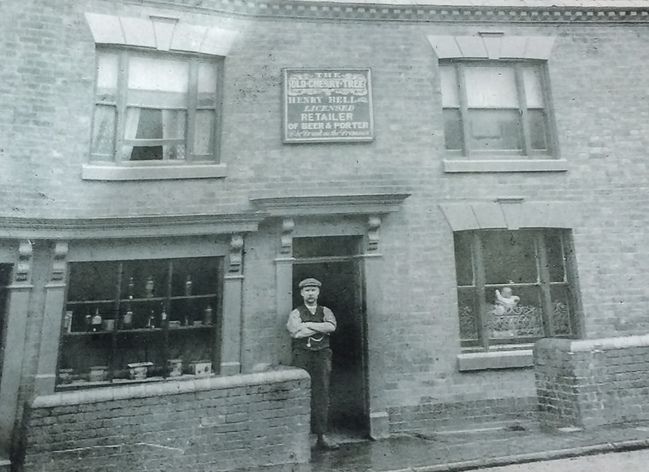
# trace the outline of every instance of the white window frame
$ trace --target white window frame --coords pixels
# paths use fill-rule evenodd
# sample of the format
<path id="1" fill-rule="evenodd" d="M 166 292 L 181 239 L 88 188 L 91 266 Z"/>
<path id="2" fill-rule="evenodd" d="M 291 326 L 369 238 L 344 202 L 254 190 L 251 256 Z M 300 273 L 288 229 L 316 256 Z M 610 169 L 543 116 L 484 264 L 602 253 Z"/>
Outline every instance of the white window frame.
<path id="1" fill-rule="evenodd" d="M 212 25 L 189 24 L 175 17 L 157 16 L 151 15 L 147 17 L 122 17 L 113 15 L 86 13 L 86 19 L 97 48 L 112 47 L 125 51 L 132 50 L 147 51 L 151 53 L 175 54 L 193 60 L 202 57 L 219 62 L 217 82 L 217 98 L 214 133 L 213 138 L 214 160 L 158 161 L 90 160 L 82 166 L 82 178 L 86 180 L 147 180 L 226 177 L 228 167 L 219 161 L 219 141 L 221 117 L 221 95 L 224 60 L 231 48 L 237 35 L 236 31 L 226 30 Z M 194 139 L 190 124 L 188 121 L 186 137 L 188 143 Z M 116 138 L 120 139 L 120 123 L 116 127 Z M 117 139 L 114 148 L 119 149 Z M 123 86 L 117 89 L 126 92 Z"/>
<path id="2" fill-rule="evenodd" d="M 499 31 L 483 31 L 473 36 L 451 36 L 429 35 L 427 38 L 438 60 L 443 63 L 449 61 L 482 61 L 545 62 L 549 60 L 555 39 L 553 36 L 519 36 L 507 35 Z M 506 153 L 497 153 L 479 156 L 448 153 L 443 161 L 444 171 L 449 173 L 478 172 L 564 172 L 568 170 L 568 162 L 561 157 L 557 139 L 557 131 L 555 121 L 552 114 L 549 81 L 549 75 L 546 67 L 544 90 L 544 100 L 551 150 L 551 154 L 540 156 L 535 155 L 521 156 L 513 156 Z"/>

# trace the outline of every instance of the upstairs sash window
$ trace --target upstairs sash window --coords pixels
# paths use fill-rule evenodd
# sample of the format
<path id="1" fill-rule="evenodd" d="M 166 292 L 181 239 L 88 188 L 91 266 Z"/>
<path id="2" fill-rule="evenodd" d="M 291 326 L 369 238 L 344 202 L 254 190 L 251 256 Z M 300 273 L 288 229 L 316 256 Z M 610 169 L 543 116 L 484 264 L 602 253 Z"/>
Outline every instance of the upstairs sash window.
<path id="1" fill-rule="evenodd" d="M 441 62 L 440 72 L 446 148 L 448 152 L 474 157 L 481 156 L 540 156 L 552 154 L 546 100 L 544 90 L 544 77 L 542 65 L 536 62 L 481 61 Z"/>
<path id="2" fill-rule="evenodd" d="M 152 54 L 131 50 L 98 49 L 97 56 L 96 100 L 93 128 L 91 156 L 93 161 L 113 161 L 124 163 L 145 161 L 176 164 L 211 161 L 216 161 L 216 132 L 218 117 L 220 61 L 192 55 L 162 54 Z"/>

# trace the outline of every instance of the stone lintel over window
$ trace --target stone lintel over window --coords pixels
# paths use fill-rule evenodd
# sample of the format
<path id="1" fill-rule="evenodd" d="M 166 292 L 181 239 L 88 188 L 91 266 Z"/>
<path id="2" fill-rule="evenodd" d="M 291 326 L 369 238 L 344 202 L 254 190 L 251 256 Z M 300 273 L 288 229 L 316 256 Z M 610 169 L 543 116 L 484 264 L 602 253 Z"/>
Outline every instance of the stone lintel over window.
<path id="1" fill-rule="evenodd" d="M 574 205 L 566 202 L 532 201 L 525 201 L 521 197 L 515 198 L 499 198 L 494 201 L 482 201 L 450 203 L 439 204 L 453 231 L 477 230 L 482 229 L 504 229 L 515 230 L 525 228 L 574 228 L 576 224 L 578 214 Z"/>
<path id="2" fill-rule="evenodd" d="M 547 36 L 511 36 L 498 32 L 483 32 L 476 36 L 441 36 L 429 35 L 428 39 L 436 54 L 439 59 L 489 59 L 493 60 L 514 59 L 541 60 L 548 60 L 556 38 Z"/>
<path id="3" fill-rule="evenodd" d="M 236 37 L 237 32 L 221 28 L 188 24 L 171 17 L 151 16 L 147 18 L 137 18 L 91 13 L 86 13 L 86 18 L 96 44 L 104 44 L 153 48 L 162 51 L 189 52 L 220 56 L 227 56 Z"/>

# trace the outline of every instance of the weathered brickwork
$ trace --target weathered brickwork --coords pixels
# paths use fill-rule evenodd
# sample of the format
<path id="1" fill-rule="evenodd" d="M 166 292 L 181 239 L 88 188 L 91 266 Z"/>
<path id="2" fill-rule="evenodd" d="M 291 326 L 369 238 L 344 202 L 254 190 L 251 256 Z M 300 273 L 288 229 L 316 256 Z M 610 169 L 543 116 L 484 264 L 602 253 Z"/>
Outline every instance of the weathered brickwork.
<path id="1" fill-rule="evenodd" d="M 535 421 L 537 405 L 536 397 L 527 397 L 469 401 L 450 403 L 435 403 L 430 400 L 415 407 L 390 408 L 388 412 L 390 416 L 390 429 L 392 433 L 400 433 L 444 431 L 457 431 L 465 429 L 473 429 L 477 427 L 511 427 L 518 424 Z"/>
<path id="2" fill-rule="evenodd" d="M 303 371 L 290 370 L 243 376 L 71 392 L 36 398 L 26 414 L 23 471 L 30 472 L 135 470 L 160 471 L 217 471 L 308 462 L 310 457 L 309 432 L 309 378 Z"/>
<path id="3" fill-rule="evenodd" d="M 251 209 L 250 196 L 264 195 L 377 193 L 406 191 L 412 194 L 397 212 L 383 218 L 380 251 L 383 258 L 381 315 L 367 314 L 382 342 L 367 346 L 369 363 L 381 366 L 381 377 L 373 379 L 374 394 L 389 409 L 394 430 L 402 430 L 421 404 L 430 418 L 438 413 L 436 405 L 533 397 L 534 381 L 531 369 L 461 373 L 456 369 L 460 347 L 452 231 L 438 205 L 445 202 L 488 200 L 503 196 L 574 203 L 580 208 L 572 226 L 586 338 L 649 332 L 645 273 L 649 262 L 649 217 L 645 209 L 649 206 L 649 106 L 646 85 L 649 74 L 649 30 L 645 24 L 604 23 L 582 24 L 548 19 L 546 23 L 469 22 L 369 21 L 259 17 L 219 13 L 216 2 L 71 0 L 55 2 L 9 0 L 5 2 L 0 20 L 0 110 L 0 217 L 31 218 L 217 214 Z M 227 165 L 227 176 L 221 179 L 112 182 L 81 180 L 81 166 L 88 161 L 94 93 L 95 56 L 92 36 L 83 15 L 88 12 L 144 17 L 151 14 L 175 16 L 188 23 L 224 27 L 240 33 L 225 61 L 220 159 Z M 508 35 L 557 36 L 547 67 L 559 155 L 569 163 L 567 173 L 490 173 L 444 174 L 445 153 L 437 61 L 426 35 L 472 35 L 482 31 L 499 31 Z M 281 141 L 281 68 L 369 67 L 372 71 L 375 141 L 362 144 L 283 145 Z M 277 363 L 286 340 L 283 314 L 276 314 L 275 261 L 280 230 L 277 221 L 266 221 L 255 234 L 245 235 L 242 329 L 242 369 L 249 372 L 256 366 Z M 37 367 L 48 259 L 47 242 L 37 242 L 36 276 L 27 326 L 21 402 L 29 400 Z"/>
<path id="4" fill-rule="evenodd" d="M 576 341 L 553 339 L 543 339 L 535 345 L 535 369 L 540 418 L 545 425 L 557 427 L 567 426 L 592 427 L 619 423 L 649 420 L 649 373 L 646 368 L 649 355 L 649 339 L 646 335 Z"/>

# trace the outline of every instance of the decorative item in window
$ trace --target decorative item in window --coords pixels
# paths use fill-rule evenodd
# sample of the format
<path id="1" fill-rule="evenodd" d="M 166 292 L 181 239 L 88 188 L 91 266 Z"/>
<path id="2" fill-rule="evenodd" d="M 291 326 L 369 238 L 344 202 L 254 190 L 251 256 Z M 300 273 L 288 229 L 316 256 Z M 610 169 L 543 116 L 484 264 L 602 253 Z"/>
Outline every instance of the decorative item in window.
<path id="1" fill-rule="evenodd" d="M 149 369 L 153 366 L 153 362 L 141 362 L 137 363 L 130 363 L 128 364 L 130 379 L 133 380 L 142 380 L 146 379 Z"/>
<path id="2" fill-rule="evenodd" d="M 182 375 L 183 371 L 183 363 L 182 359 L 178 358 L 179 359 L 169 359 L 167 362 L 168 373 L 169 377 L 177 377 Z"/>
<path id="3" fill-rule="evenodd" d="M 92 316 L 90 326 L 92 332 L 97 332 L 101 330 L 102 328 L 102 317 L 100 313 L 99 314 L 99 309 L 97 308 L 94 316 Z"/>
<path id="4" fill-rule="evenodd" d="M 213 311 L 211 306 L 212 305 L 208 304 L 204 311 L 203 322 L 204 325 L 210 325 L 212 322 Z"/>
<path id="5" fill-rule="evenodd" d="M 64 330 L 66 333 L 70 333 L 72 329 L 72 325 L 74 312 L 71 310 L 67 310 L 64 317 Z"/>
<path id="6" fill-rule="evenodd" d="M 107 380 L 108 370 L 108 366 L 91 366 L 89 373 L 89 382 L 103 382 Z"/>
<path id="7" fill-rule="evenodd" d="M 115 320 L 111 319 L 104 319 L 102 322 L 102 326 L 103 330 L 107 331 L 111 331 L 114 330 L 115 324 Z"/>
<path id="8" fill-rule="evenodd" d="M 59 379 L 61 383 L 68 384 L 72 382 L 73 380 L 74 373 L 74 369 L 60 369 L 59 372 Z"/>
<path id="9" fill-rule="evenodd" d="M 212 362 L 203 360 L 201 361 L 194 361 L 189 364 L 190 371 L 193 375 L 201 377 L 211 375 Z"/>
<path id="10" fill-rule="evenodd" d="M 520 297 L 513 295 L 511 287 L 504 287 L 502 290 L 502 294 L 497 288 L 495 291 L 495 299 L 494 314 L 501 315 L 505 313 L 514 309 L 520 301 Z"/>

